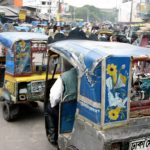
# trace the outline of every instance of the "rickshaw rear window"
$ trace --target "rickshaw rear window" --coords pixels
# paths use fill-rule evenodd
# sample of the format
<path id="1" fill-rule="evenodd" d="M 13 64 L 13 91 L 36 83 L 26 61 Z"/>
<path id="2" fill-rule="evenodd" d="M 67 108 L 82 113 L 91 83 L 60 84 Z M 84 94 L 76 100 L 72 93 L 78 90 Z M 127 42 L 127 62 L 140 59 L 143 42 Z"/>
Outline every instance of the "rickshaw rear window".
<path id="1" fill-rule="evenodd" d="M 35 72 L 42 72 L 46 71 L 47 57 L 47 45 L 46 41 L 32 41 L 31 44 L 32 60 L 32 71 Z"/>

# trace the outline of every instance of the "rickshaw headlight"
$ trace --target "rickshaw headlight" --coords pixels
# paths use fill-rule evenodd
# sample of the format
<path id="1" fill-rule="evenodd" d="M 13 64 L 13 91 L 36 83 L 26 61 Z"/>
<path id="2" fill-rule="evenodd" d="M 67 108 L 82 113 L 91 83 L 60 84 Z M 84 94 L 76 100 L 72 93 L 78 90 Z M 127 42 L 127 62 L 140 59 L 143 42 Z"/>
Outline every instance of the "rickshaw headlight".
<path id="1" fill-rule="evenodd" d="M 121 150 L 121 143 L 113 143 L 111 146 L 111 150 Z"/>
<path id="2" fill-rule="evenodd" d="M 19 100 L 23 101 L 26 100 L 27 90 L 25 87 L 24 89 L 20 89 L 19 92 Z"/>
<path id="3" fill-rule="evenodd" d="M 19 100 L 23 100 L 21 101 L 26 100 L 26 95 L 24 94 L 20 94 L 19 96 Z"/>

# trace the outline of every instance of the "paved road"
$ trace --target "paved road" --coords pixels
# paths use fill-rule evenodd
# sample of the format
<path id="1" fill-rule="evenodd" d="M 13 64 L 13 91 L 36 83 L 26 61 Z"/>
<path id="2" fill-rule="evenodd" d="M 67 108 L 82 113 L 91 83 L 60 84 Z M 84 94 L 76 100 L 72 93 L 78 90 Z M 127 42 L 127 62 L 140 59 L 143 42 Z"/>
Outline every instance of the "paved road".
<path id="1" fill-rule="evenodd" d="M 5 121 L 2 116 L 2 102 L 0 102 L 0 150 L 56 150 L 56 148 L 49 144 L 49 143 L 46 138 L 44 124 L 43 112 L 42 103 L 39 103 L 39 107 L 35 109 L 34 107 L 34 109 L 30 107 L 25 106 L 21 107 L 21 112 L 18 119 L 15 121 L 10 123 Z"/>

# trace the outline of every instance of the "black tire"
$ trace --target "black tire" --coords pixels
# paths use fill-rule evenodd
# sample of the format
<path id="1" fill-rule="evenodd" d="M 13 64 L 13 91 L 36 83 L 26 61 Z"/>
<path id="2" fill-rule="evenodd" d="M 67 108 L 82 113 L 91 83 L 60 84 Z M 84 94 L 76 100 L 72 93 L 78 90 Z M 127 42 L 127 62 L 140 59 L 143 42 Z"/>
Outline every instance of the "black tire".
<path id="1" fill-rule="evenodd" d="M 3 107 L 2 105 L 3 117 L 6 121 L 13 121 L 16 117 L 18 115 L 19 109 L 18 105 L 12 104 L 7 103 L 9 102 L 4 102 Z"/>

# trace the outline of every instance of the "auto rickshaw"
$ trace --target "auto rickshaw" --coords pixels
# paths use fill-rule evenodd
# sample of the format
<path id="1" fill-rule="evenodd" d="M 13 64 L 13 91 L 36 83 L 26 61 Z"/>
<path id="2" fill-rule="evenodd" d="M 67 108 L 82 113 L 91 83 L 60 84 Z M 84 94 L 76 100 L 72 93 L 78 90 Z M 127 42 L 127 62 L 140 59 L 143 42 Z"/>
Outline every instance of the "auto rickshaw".
<path id="1" fill-rule="evenodd" d="M 19 104 L 26 103 L 28 103 L 43 100 L 44 96 L 43 91 L 45 84 L 45 75 L 46 65 L 47 55 L 46 57 L 47 49 L 47 42 L 48 36 L 42 34 L 29 32 L 2 32 L 4 33 L 0 33 L 0 43 L 2 46 L 5 52 L 6 61 L 5 66 L 5 72 L 0 72 L 3 77 L 4 75 L 4 80 L 0 80 L 2 85 L 0 94 L 1 100 L 3 100 L 4 101 L 3 106 L 3 116 L 5 120 L 9 121 L 14 119 L 18 113 L 19 111 Z"/>
<path id="2" fill-rule="evenodd" d="M 148 90 L 149 94 L 145 97 L 139 97 L 136 99 L 132 98 L 132 94 L 138 92 L 143 93 L 142 87 L 136 87 L 136 82 L 133 81 L 134 67 L 141 62 L 145 62 L 149 65 L 143 65 L 142 72 L 146 76 L 149 81 L 150 79 L 150 70 L 146 68 L 150 66 L 150 49 L 145 48 L 123 43 L 113 42 L 103 42 L 83 40 L 67 40 L 53 43 L 54 44 L 49 45 L 48 55 L 47 72 L 44 104 L 45 108 L 44 115 L 45 113 L 45 123 L 46 133 L 49 141 L 51 135 L 50 128 L 53 128 L 53 116 L 50 116 L 47 108 L 50 100 L 49 96 L 51 87 L 52 87 L 59 74 L 63 72 L 63 60 L 68 61 L 77 71 L 78 84 L 77 95 L 77 99 L 69 100 L 65 97 L 62 96 L 59 106 L 58 135 L 58 146 L 60 150 L 146 150 L 150 149 L 150 90 Z M 53 77 L 48 79 L 48 73 L 53 71 Z M 150 82 L 146 87 L 150 88 Z M 71 84 L 75 84 L 73 80 Z M 51 65 L 55 66 L 52 69 Z"/>

